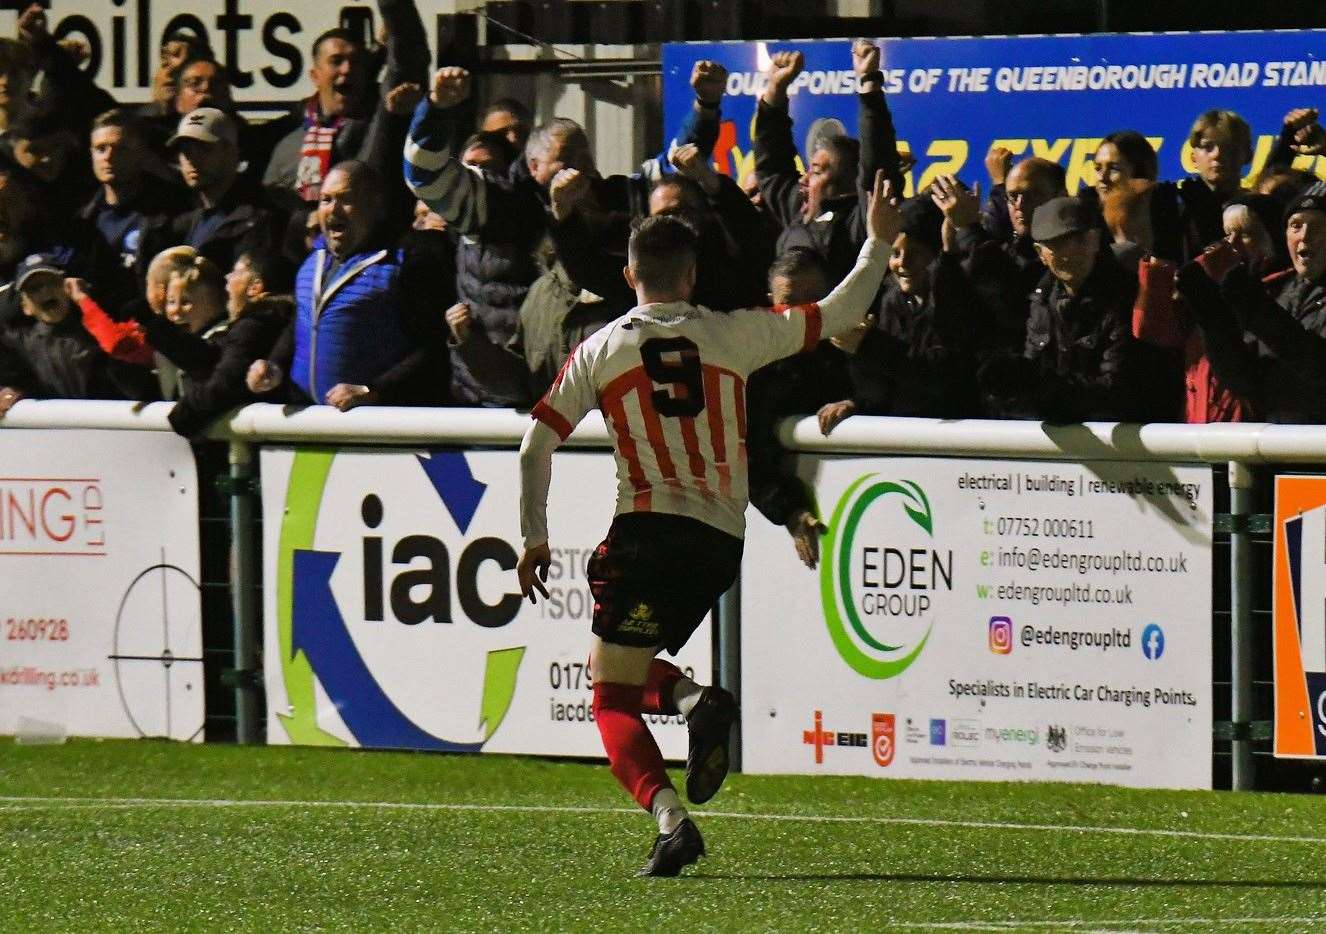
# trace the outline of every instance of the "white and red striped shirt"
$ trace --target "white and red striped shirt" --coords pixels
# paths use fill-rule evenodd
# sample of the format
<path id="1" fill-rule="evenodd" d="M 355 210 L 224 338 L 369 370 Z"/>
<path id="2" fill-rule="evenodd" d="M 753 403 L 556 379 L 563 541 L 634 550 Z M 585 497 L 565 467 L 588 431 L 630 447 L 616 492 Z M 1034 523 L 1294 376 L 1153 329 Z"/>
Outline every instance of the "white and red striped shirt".
<path id="1" fill-rule="evenodd" d="M 589 337 L 570 356 L 548 392 L 531 415 L 565 440 L 585 413 L 600 408 L 614 444 L 618 481 L 617 514 L 654 511 L 691 517 L 741 538 L 747 501 L 745 383 L 751 372 L 774 361 L 814 347 L 822 337 L 843 333 L 861 320 L 875 295 L 885 269 L 889 246 L 868 240 L 854 271 L 820 304 L 719 312 L 681 302 L 641 305 Z M 534 464 L 523 459 L 522 525 L 527 547 L 546 541 L 546 479 L 529 476 Z"/>

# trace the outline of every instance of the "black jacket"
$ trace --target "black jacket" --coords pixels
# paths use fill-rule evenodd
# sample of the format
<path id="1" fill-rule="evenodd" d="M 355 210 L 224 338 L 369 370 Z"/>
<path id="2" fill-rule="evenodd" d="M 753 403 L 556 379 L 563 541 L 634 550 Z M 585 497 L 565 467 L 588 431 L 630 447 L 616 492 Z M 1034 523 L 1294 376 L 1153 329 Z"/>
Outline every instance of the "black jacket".
<path id="1" fill-rule="evenodd" d="M 173 325 L 163 317 L 150 313 L 138 315 L 138 320 L 153 347 L 183 371 L 182 392 L 168 418 L 177 433 L 188 436 L 200 432 L 216 417 L 237 406 L 264 398 L 251 393 L 246 386 L 247 371 L 254 361 L 267 358 L 293 317 L 293 300 L 286 296 L 269 296 L 254 301 L 239 318 L 223 329 L 215 329 L 205 338 Z"/>
<path id="2" fill-rule="evenodd" d="M 899 169 L 895 128 L 882 90 L 858 95 L 858 128 L 860 155 L 855 192 L 826 200 L 820 218 L 803 221 L 795 160 L 797 152 L 792 133 L 792 123 L 786 107 L 772 107 L 762 100 L 758 101 L 753 132 L 755 170 L 764 204 L 783 229 L 777 245 L 778 254 L 797 246 L 813 248 L 827 259 L 830 286 L 838 283 L 849 273 L 866 238 L 867 199 L 877 170 L 882 169 L 892 182 L 894 194 L 901 198 L 904 180 Z"/>
<path id="3" fill-rule="evenodd" d="M 1260 283 L 1241 266 L 1230 272 L 1217 292 L 1206 277 L 1187 267 L 1180 271 L 1180 286 L 1196 311 L 1214 374 L 1236 391 L 1251 396 L 1258 416 L 1272 422 L 1326 424 L 1326 283 L 1310 281 L 1287 270 Z"/>
<path id="4" fill-rule="evenodd" d="M 7 316 L 0 326 L 0 386 L 14 387 L 32 398 L 152 400 L 158 398 L 156 380 L 149 369 L 116 360 L 105 354 L 82 326 L 78 311 L 74 308 L 60 324 L 49 325 L 24 316 L 15 318 Z M 4 288 L 7 297 L 13 287 Z"/>
<path id="5" fill-rule="evenodd" d="M 246 252 L 276 249 L 282 241 L 285 231 L 285 216 L 259 184 L 241 174 L 217 204 L 211 208 L 200 205 L 174 219 L 168 231 L 172 243 L 192 246 L 226 272 L 230 270 L 238 256 Z"/>
<path id="6" fill-rule="evenodd" d="M 979 413 L 975 349 L 981 324 L 957 254 L 942 252 L 930 267 L 931 289 L 923 299 L 903 293 L 892 275 L 887 281 L 875 327 L 867 334 L 857 353 L 848 358 L 848 370 L 852 385 L 852 397 L 860 414 L 953 418 L 974 417 Z"/>
<path id="7" fill-rule="evenodd" d="M 1074 296 L 1049 272 L 1032 294 L 1022 357 L 993 357 L 982 366 L 979 377 L 988 412 L 1001 417 L 1038 418 L 1054 422 L 1111 421 L 1165 421 L 1178 419 L 1177 400 L 1182 399 L 1180 363 L 1173 353 L 1141 343 L 1133 337 L 1131 323 L 1137 283 L 1115 260 L 1108 247 L 1101 247 L 1092 272 Z"/>

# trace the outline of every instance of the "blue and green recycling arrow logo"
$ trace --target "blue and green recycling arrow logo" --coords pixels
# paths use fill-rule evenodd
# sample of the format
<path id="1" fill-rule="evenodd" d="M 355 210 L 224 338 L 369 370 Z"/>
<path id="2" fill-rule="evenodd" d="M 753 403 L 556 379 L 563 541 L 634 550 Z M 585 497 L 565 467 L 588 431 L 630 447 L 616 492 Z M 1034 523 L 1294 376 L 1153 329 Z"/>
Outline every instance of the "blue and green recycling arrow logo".
<path id="1" fill-rule="evenodd" d="M 313 543 L 325 488 L 336 453 L 334 449 L 310 448 L 295 451 L 289 477 L 277 564 L 277 623 L 282 673 L 290 709 L 276 714 L 292 743 L 304 745 L 344 745 L 342 740 L 317 726 L 314 680 L 319 682 L 352 736 L 362 747 L 409 748 L 448 751 L 478 751 L 496 732 L 511 707 L 524 646 L 488 651 L 477 725 L 483 728 L 482 742 L 456 742 L 435 736 L 418 726 L 387 696 L 355 645 L 331 589 L 331 577 L 341 556 L 339 552 L 314 550 Z M 462 533 L 468 530 L 486 486 L 473 476 L 463 454 L 458 452 L 434 452 L 417 460 Z"/>

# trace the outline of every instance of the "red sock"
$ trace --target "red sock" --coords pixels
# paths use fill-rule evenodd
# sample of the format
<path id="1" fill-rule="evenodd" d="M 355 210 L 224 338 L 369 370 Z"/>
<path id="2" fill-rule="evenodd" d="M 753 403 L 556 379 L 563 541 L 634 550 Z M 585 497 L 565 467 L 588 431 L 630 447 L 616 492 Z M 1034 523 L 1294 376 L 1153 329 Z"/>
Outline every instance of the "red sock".
<path id="1" fill-rule="evenodd" d="M 651 663 L 646 682 L 643 688 L 641 712 L 646 714 L 675 715 L 679 713 L 673 697 L 673 690 L 677 682 L 686 675 L 671 662 L 656 658 Z"/>
<path id="2" fill-rule="evenodd" d="M 673 786 L 667 776 L 661 752 L 640 715 L 643 687 L 601 681 L 594 684 L 592 709 L 608 757 L 612 773 L 644 810 L 650 811 L 654 797 L 658 791 Z"/>

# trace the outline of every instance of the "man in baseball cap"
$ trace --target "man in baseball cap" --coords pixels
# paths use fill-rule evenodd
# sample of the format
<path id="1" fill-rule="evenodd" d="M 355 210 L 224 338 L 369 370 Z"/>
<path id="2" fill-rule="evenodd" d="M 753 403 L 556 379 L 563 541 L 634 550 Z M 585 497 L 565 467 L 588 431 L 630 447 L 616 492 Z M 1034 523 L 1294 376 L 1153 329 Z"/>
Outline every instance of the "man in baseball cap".
<path id="1" fill-rule="evenodd" d="M 231 116 L 219 109 L 211 107 L 200 107 L 182 117 L 176 132 L 168 141 L 168 146 L 174 147 L 184 140 L 194 140 L 208 144 L 225 143 L 238 148 L 238 128 L 235 120 Z"/>
<path id="2" fill-rule="evenodd" d="M 1029 228 L 1039 257 L 1049 271 L 1032 294 L 1023 359 L 985 366 L 981 374 L 982 388 L 1000 415 L 1039 418 L 1057 422 L 1102 421 L 1167 421 L 1177 416 L 1178 391 L 1170 392 L 1167 382 L 1178 381 L 1177 365 L 1166 375 L 1167 359 L 1134 339 L 1131 332 L 1132 309 L 1137 281 L 1106 248 L 1093 210 L 1076 198 L 1058 196 L 1036 207 Z"/>
<path id="3" fill-rule="evenodd" d="M 274 241 L 280 219 L 257 183 L 240 172 L 239 126 L 234 116 L 214 107 L 199 107 L 181 117 L 176 132 L 169 140 L 169 147 L 176 152 L 181 176 L 194 196 L 196 208 L 176 218 L 170 230 L 173 243 L 191 246 L 223 268 L 231 268 L 239 254 L 254 248 L 264 248 Z"/>

